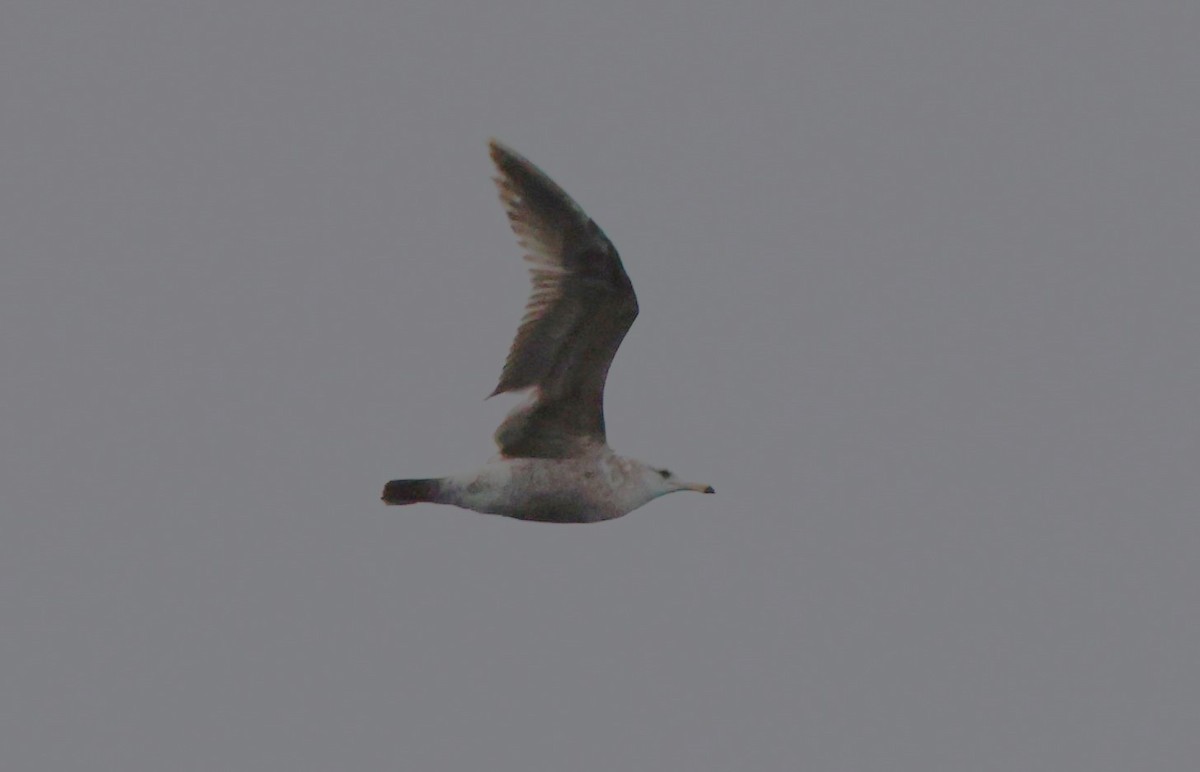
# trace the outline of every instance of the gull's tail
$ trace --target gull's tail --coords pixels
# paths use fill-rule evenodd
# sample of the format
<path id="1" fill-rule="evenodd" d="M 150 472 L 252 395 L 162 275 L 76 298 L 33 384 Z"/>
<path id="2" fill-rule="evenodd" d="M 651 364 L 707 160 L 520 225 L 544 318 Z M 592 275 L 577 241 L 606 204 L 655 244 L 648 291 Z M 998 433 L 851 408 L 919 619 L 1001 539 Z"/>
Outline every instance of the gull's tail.
<path id="1" fill-rule="evenodd" d="M 435 502 L 441 489 L 441 480 L 434 478 L 429 479 L 418 479 L 392 480 L 386 484 L 381 497 L 384 503 L 390 505 L 404 505 L 422 502 Z"/>

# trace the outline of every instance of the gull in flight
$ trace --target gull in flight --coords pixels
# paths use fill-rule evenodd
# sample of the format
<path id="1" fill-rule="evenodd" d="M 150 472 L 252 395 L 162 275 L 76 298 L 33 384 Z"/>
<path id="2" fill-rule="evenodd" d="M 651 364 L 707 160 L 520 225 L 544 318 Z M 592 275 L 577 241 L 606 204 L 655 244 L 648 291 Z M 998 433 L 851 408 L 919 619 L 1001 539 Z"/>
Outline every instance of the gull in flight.
<path id="1" fill-rule="evenodd" d="M 493 139 L 489 151 L 499 173 L 495 180 L 512 228 L 531 265 L 533 292 L 493 395 L 530 389 L 530 399 L 507 416 L 494 435 L 500 453 L 478 471 L 440 478 L 394 480 L 386 484 L 381 498 L 389 506 L 431 502 L 524 520 L 548 522 L 596 522 L 620 517 L 663 495 L 677 491 L 714 492 L 712 486 L 681 481 L 672 472 L 615 454 L 607 445 L 603 409 L 603 390 L 611 361 L 639 311 L 635 293 L 616 250 L 602 231 L 555 182 L 525 158 Z"/>

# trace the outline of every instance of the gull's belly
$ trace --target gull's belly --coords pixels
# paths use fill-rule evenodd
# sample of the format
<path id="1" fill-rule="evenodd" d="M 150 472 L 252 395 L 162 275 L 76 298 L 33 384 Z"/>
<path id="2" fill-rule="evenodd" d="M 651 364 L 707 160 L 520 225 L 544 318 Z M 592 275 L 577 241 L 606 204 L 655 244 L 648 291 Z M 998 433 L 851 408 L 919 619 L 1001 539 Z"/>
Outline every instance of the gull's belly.
<path id="1" fill-rule="evenodd" d="M 622 494 L 622 479 L 616 466 L 604 458 L 589 457 L 576 459 L 501 459 L 491 462 L 475 474 L 456 480 L 456 494 L 450 503 L 476 511 L 522 519 L 549 522 L 593 522 L 619 517 L 644 502 L 628 502 Z"/>

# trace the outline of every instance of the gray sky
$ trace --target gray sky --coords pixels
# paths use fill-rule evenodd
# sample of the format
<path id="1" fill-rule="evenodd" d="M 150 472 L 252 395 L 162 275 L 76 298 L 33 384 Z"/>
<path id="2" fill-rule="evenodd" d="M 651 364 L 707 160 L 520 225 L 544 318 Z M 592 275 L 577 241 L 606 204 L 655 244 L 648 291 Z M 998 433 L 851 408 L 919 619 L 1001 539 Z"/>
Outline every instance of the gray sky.
<path id="1" fill-rule="evenodd" d="M 1200 5 L 1184 2 L 465 3 L 427 2 L 17 2 L 4 4 L 0 50 L 0 766 L 14 770 L 854 770 L 1186 770 L 1200 757 L 1200 522 L 1200 216 Z M 494 134 L 543 167 L 593 215 L 620 249 L 643 306 L 608 380 L 609 439 L 617 450 L 716 486 L 717 497 L 669 496 L 614 522 L 585 527 L 532 524 L 433 506 L 386 509 L 377 498 L 387 478 L 460 472 L 484 460 L 511 397 L 487 401 L 527 297 L 526 273 L 492 186 L 485 142 Z"/>

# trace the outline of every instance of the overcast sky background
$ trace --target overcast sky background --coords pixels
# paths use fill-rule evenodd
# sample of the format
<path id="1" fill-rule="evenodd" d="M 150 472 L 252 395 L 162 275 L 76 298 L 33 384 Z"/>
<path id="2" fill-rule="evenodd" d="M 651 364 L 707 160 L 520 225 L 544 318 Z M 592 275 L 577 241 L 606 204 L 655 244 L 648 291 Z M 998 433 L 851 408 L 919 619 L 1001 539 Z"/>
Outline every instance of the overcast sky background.
<path id="1" fill-rule="evenodd" d="M 0 32 L 0 767 L 24 771 L 280 770 L 1055 770 L 1191 770 L 1200 754 L 1200 148 L 1200 5 L 1192 2 L 337 2 L 112 2 L 6 2 Z M 617 450 L 715 486 L 717 496 L 669 495 L 618 521 L 584 527 L 532 524 L 433 506 L 385 508 L 377 498 L 385 480 L 465 471 L 492 454 L 491 433 L 515 398 L 488 400 L 528 293 L 525 269 L 493 188 L 485 141 L 496 135 L 548 171 L 591 213 L 620 249 L 643 306 L 608 379 L 609 440 Z"/>

